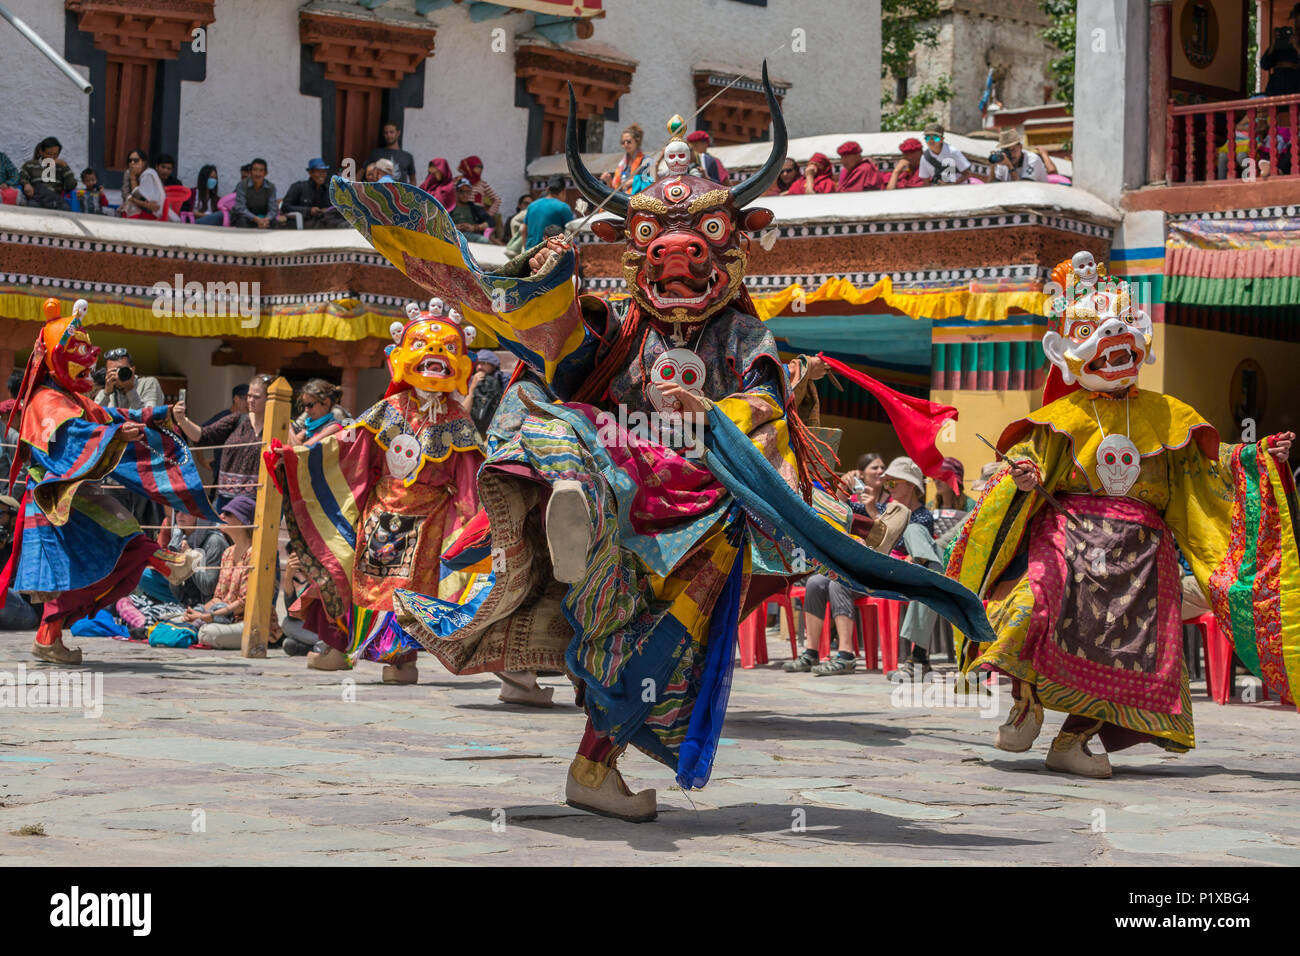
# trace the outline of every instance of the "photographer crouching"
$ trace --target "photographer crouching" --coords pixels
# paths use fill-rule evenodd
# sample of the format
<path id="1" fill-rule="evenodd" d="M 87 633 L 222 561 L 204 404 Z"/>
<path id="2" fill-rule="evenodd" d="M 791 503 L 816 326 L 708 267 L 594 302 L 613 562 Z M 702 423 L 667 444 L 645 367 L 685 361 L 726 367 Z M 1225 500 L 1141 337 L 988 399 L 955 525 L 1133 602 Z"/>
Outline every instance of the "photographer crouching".
<path id="1" fill-rule="evenodd" d="M 989 158 L 996 180 L 1002 182 L 1021 180 L 1047 182 L 1049 174 L 1057 172 L 1055 166 L 1043 150 L 1034 152 L 1023 150 L 1021 134 L 1015 128 L 1004 128 L 999 135 L 998 149 L 990 153 Z"/>

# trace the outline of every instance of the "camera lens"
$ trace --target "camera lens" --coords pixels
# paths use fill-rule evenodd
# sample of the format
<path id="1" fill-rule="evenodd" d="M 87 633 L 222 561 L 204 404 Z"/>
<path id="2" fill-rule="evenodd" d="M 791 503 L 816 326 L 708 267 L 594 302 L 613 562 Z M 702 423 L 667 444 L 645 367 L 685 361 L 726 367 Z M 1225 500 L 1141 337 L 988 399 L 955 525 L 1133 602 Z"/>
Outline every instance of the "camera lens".
<path id="1" fill-rule="evenodd" d="M 122 366 L 117 371 L 117 375 L 118 381 L 124 383 L 129 381 L 132 379 L 133 375 L 132 369 L 128 366 Z"/>

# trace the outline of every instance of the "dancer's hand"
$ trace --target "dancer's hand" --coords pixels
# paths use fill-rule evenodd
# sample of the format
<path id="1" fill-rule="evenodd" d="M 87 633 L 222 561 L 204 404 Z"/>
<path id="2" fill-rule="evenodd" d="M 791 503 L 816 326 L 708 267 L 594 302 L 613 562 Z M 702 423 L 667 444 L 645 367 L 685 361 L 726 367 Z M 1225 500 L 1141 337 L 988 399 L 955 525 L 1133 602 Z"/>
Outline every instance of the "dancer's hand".
<path id="1" fill-rule="evenodd" d="M 1039 483 L 1037 469 L 1030 461 L 1010 462 L 1010 474 L 1018 490 L 1024 492 L 1031 491 Z"/>
<path id="2" fill-rule="evenodd" d="M 1288 462 L 1290 448 L 1296 437 L 1295 432 L 1289 432 L 1275 434 L 1269 438 L 1270 451 L 1277 462 L 1284 463 Z"/>
<path id="3" fill-rule="evenodd" d="M 143 438 L 145 431 L 145 425 L 139 422 L 129 421 L 119 427 L 118 434 L 127 441 L 134 442 Z"/>
<path id="4" fill-rule="evenodd" d="M 677 384 L 658 384 L 658 388 L 665 396 L 675 401 L 679 409 L 684 413 L 700 414 L 706 411 L 708 407 L 705 400 L 689 392 Z"/>

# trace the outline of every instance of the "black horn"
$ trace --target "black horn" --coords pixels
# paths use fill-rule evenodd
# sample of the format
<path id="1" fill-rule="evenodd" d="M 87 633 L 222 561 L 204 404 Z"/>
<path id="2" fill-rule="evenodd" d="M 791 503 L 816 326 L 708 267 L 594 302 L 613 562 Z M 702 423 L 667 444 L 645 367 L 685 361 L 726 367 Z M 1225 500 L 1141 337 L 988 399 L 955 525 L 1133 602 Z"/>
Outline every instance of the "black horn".
<path id="1" fill-rule="evenodd" d="M 577 188 L 588 201 L 625 218 L 628 208 L 629 196 L 608 186 L 589 171 L 581 158 L 578 138 L 577 105 L 572 85 L 568 84 L 569 108 L 566 136 L 566 159 L 570 174 Z"/>
<path id="2" fill-rule="evenodd" d="M 767 191 L 779 175 L 785 159 L 788 143 L 787 133 L 780 105 L 769 81 L 766 59 L 762 66 L 762 80 L 770 111 L 773 130 L 771 151 L 764 165 L 748 178 L 731 189 L 733 200 L 737 208 L 744 207 Z"/>

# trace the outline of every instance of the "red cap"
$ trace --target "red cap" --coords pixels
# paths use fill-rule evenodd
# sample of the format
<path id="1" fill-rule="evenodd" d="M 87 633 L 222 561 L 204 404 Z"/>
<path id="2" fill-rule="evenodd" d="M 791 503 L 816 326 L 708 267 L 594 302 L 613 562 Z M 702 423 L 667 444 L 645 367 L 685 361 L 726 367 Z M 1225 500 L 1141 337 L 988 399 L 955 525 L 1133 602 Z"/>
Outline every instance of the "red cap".
<path id="1" fill-rule="evenodd" d="M 841 156 L 862 152 L 860 145 L 855 141 L 846 141 L 837 148 L 837 154 Z"/>
<path id="2" fill-rule="evenodd" d="M 710 138 L 707 132 L 701 130 L 697 130 L 685 136 L 688 142 L 709 142 Z"/>
<path id="3" fill-rule="evenodd" d="M 808 161 L 811 162 L 816 162 L 829 167 L 830 162 L 827 156 L 819 152 L 811 155 Z"/>
<path id="4" fill-rule="evenodd" d="M 920 141 L 914 137 L 903 141 L 899 146 L 900 153 L 904 153 L 918 151 L 922 151 L 923 147 Z"/>

